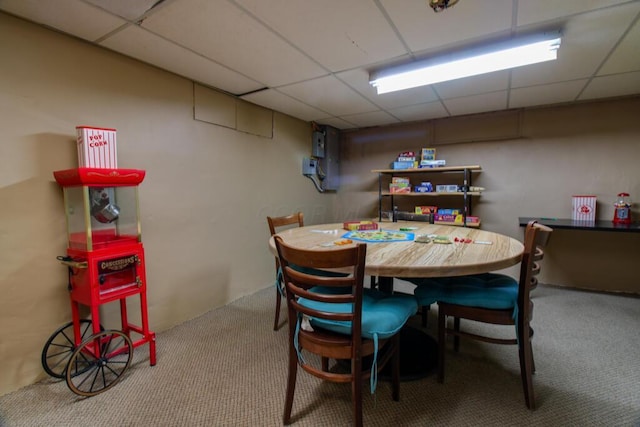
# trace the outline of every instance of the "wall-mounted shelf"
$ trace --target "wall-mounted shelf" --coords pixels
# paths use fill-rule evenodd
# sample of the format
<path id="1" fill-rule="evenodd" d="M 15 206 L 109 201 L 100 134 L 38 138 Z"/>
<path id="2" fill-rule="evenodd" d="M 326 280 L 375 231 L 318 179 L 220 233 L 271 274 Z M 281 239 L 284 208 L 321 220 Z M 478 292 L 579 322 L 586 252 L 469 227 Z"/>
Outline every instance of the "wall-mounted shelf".
<path id="1" fill-rule="evenodd" d="M 381 222 L 383 215 L 383 200 L 388 199 L 390 204 L 390 210 L 394 209 L 394 200 L 396 197 L 403 198 L 424 198 L 459 197 L 463 199 L 463 225 L 466 225 L 466 220 L 467 216 L 471 215 L 471 200 L 473 196 L 481 196 L 480 192 L 473 192 L 467 191 L 468 187 L 472 185 L 472 173 L 483 170 L 479 165 L 469 165 L 465 166 L 451 166 L 432 168 L 406 169 L 399 170 L 395 169 L 376 169 L 371 171 L 378 174 L 379 186 L 379 219 Z M 419 192 L 401 193 L 392 193 L 386 190 L 383 191 L 383 183 L 387 183 L 395 176 L 407 176 L 437 174 L 445 173 L 458 174 L 457 180 L 460 181 L 462 191 L 456 192 L 435 192 L 423 193 Z"/>
<path id="2" fill-rule="evenodd" d="M 447 166 L 428 168 L 400 169 L 376 169 L 371 171 L 376 173 L 396 175 L 409 174 L 441 173 L 448 172 L 478 171 L 482 170 L 481 166 L 477 165 L 472 165 L 468 166 Z"/>
<path id="3" fill-rule="evenodd" d="M 457 192 L 439 192 L 421 193 L 417 192 L 405 193 L 393 193 L 386 191 L 384 191 L 379 194 L 382 196 L 410 197 L 426 197 L 449 196 L 463 196 L 463 191 Z M 469 196 L 479 196 L 482 194 L 479 192 L 467 192 L 466 194 Z"/>

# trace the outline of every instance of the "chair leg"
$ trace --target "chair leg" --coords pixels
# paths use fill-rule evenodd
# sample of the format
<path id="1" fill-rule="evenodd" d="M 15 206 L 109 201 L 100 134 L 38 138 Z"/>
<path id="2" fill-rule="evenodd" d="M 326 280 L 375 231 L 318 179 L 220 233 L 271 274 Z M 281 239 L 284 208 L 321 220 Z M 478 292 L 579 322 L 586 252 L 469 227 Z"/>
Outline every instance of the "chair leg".
<path id="1" fill-rule="evenodd" d="M 535 362 L 532 350 L 531 348 L 531 373 L 534 374 L 536 373 Z"/>
<path id="2" fill-rule="evenodd" d="M 329 371 L 329 358 L 325 357 L 322 357 L 321 360 L 321 367 L 322 371 L 327 372 Z"/>
<path id="3" fill-rule="evenodd" d="M 394 401 L 400 401 L 400 334 L 394 335 L 390 344 L 393 346 L 393 354 L 390 362 L 392 365 L 392 397 Z"/>
<path id="4" fill-rule="evenodd" d="M 531 370 L 532 374 L 535 374 L 536 370 L 535 365 L 535 361 L 533 356 L 533 352 L 531 350 Z M 530 339 L 530 343 L 533 336 L 533 329 L 530 327 L 529 326 L 530 332 L 530 336 L 529 334 Z"/>
<path id="5" fill-rule="evenodd" d="M 430 306 L 421 306 L 421 311 L 422 327 L 425 328 L 427 327 L 428 318 L 428 314 L 430 309 Z"/>
<path id="6" fill-rule="evenodd" d="M 275 314 L 273 330 L 277 331 L 279 327 L 279 320 L 281 304 L 281 300 L 282 298 L 278 289 L 276 289 L 276 303 Z"/>
<path id="7" fill-rule="evenodd" d="M 351 386 L 352 384 L 352 405 L 354 426 L 359 427 L 363 427 L 362 408 L 362 390 L 363 386 L 362 373 L 362 358 L 356 358 L 352 360 L 351 368 L 352 370 Z"/>
<path id="8" fill-rule="evenodd" d="M 527 329 L 527 334 L 525 334 L 523 328 L 519 327 L 518 333 L 520 338 L 518 347 L 519 349 L 519 354 L 521 373 L 521 377 L 526 406 L 531 410 L 535 410 L 535 401 L 532 378 L 533 360 L 531 341 L 528 335 L 528 326 Z"/>
<path id="9" fill-rule="evenodd" d="M 454 351 L 457 352 L 459 351 L 459 345 L 460 339 L 459 335 L 454 335 Z M 460 318 L 458 317 L 454 317 L 454 330 L 457 332 L 461 331 L 460 330 Z"/>
<path id="10" fill-rule="evenodd" d="M 438 321 L 438 372 L 437 381 L 442 384 L 444 380 L 445 349 L 446 327 L 446 317 L 443 310 L 439 308 Z"/>
<path id="11" fill-rule="evenodd" d="M 289 351 L 289 367 L 287 387 L 286 395 L 285 406 L 283 417 L 283 422 L 285 425 L 290 423 L 291 419 L 291 415 L 294 396 L 296 383 L 297 372 L 298 362 L 297 357 L 297 353 L 295 349 L 292 344 L 290 344 Z"/>

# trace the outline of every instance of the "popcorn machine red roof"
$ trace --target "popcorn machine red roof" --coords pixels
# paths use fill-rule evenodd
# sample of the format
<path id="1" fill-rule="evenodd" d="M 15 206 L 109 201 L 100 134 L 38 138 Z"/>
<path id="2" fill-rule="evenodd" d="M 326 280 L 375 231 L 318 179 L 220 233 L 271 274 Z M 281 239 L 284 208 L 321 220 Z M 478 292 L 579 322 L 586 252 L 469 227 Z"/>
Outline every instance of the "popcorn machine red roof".
<path id="1" fill-rule="evenodd" d="M 141 236 L 138 189 L 145 176 L 145 171 L 133 169 L 81 167 L 54 172 L 54 177 L 63 190 L 68 241 L 66 255 L 57 257 L 68 269 L 68 289 L 71 303 L 72 321 L 56 330 L 47 341 L 42 352 L 42 366 L 49 375 L 66 380 L 68 387 L 77 395 L 92 396 L 107 390 L 119 381 L 130 364 L 134 348 L 149 343 L 150 366 L 156 365 L 155 333 L 149 329 L 147 308 L 145 259 Z M 105 330 L 100 321 L 100 306 L 111 302 L 120 304 L 121 330 Z M 127 311 L 127 297 L 140 297 L 140 325 L 131 323 Z M 81 318 L 81 305 L 89 308 L 90 318 Z"/>

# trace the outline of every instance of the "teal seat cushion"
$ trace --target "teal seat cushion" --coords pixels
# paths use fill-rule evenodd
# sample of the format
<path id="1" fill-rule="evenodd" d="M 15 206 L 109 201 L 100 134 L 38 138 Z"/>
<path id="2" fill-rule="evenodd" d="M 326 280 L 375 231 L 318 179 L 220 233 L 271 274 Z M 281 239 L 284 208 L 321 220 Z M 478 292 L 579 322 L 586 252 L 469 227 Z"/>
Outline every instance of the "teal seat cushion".
<path id="1" fill-rule="evenodd" d="M 452 304 L 493 309 L 515 309 L 517 305 L 518 289 L 518 282 L 510 276 L 498 274 L 488 273 L 484 274 L 466 276 L 426 279 L 422 279 L 414 291 L 417 300 L 420 305 L 428 305 L 438 301 Z"/>
<path id="2" fill-rule="evenodd" d="M 380 339 L 385 339 L 399 332 L 410 316 L 415 315 L 418 307 L 416 299 L 410 295 L 390 295 L 379 291 L 366 288 L 363 295 L 362 318 L 362 334 L 363 338 L 373 339 L 375 335 Z M 338 304 L 321 302 L 300 298 L 299 303 L 306 307 L 321 311 L 340 313 L 352 313 L 352 303 L 342 303 Z M 318 327 L 347 335 L 351 333 L 351 322 L 326 320 L 312 317 L 310 321 L 312 326 Z M 334 293 L 342 291 L 335 288 L 314 287 L 311 291 L 323 293 Z"/>

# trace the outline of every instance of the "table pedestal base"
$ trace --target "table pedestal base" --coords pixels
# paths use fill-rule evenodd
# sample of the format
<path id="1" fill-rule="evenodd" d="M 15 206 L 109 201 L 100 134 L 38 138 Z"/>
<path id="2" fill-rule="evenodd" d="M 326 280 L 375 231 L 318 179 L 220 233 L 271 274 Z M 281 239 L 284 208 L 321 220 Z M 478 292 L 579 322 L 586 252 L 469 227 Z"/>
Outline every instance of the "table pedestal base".
<path id="1" fill-rule="evenodd" d="M 406 326 L 400 331 L 400 381 L 411 381 L 421 379 L 426 377 L 433 372 L 437 366 L 437 354 L 438 350 L 436 340 L 417 328 Z M 379 373 L 379 379 L 386 381 L 390 381 L 392 376 L 390 363 Z"/>
<path id="2" fill-rule="evenodd" d="M 420 379 L 429 375 L 437 366 L 438 345 L 435 339 L 419 329 L 407 325 L 401 330 L 400 337 L 400 375 L 401 381 L 408 381 Z M 380 290 L 389 294 L 393 293 L 393 277 L 381 276 L 377 278 L 377 285 Z M 379 378 L 383 380 L 391 380 L 391 366 L 387 365 L 380 373 Z M 372 281 L 372 287 L 375 286 L 375 278 Z"/>
<path id="3" fill-rule="evenodd" d="M 437 342 L 428 335 L 419 329 L 409 326 L 405 326 L 400 333 L 400 381 L 404 382 L 418 380 L 426 377 L 436 370 L 437 364 Z M 389 362 L 379 373 L 378 379 L 384 381 L 391 381 L 392 377 L 391 366 Z M 350 365 L 349 360 L 336 360 L 341 369 L 350 370 Z M 363 358 L 363 367 L 370 368 L 372 361 L 372 356 Z"/>

